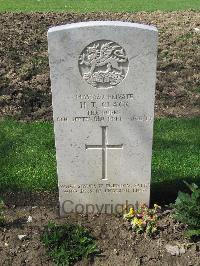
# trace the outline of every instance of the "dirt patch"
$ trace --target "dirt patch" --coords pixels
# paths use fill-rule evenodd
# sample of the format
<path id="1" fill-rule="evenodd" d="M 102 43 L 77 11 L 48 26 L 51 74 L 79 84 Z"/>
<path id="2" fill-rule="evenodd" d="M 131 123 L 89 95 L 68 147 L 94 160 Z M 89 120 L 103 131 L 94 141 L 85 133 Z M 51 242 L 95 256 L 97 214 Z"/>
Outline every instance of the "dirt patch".
<path id="1" fill-rule="evenodd" d="M 102 249 L 102 253 L 100 256 L 94 258 L 92 262 L 87 260 L 77 263 L 77 265 L 149 265 L 179 265 L 183 266 L 194 265 L 200 265 L 200 255 L 199 253 L 200 243 L 191 243 L 183 237 L 184 226 L 173 221 L 170 217 L 169 213 L 165 213 L 159 223 L 160 229 L 160 233 L 154 238 L 145 237 L 142 235 L 136 236 L 130 229 L 128 224 L 120 217 L 112 215 L 88 215 L 72 214 L 65 218 L 58 218 L 58 207 L 40 207 L 36 206 L 30 207 L 19 207 L 11 206 L 5 212 L 8 222 L 6 227 L 0 229 L 0 265 L 54 265 L 48 258 L 45 253 L 45 249 L 39 240 L 44 227 L 50 220 L 60 224 L 68 221 L 78 223 L 88 228 L 97 239 L 98 246 Z M 172 256 L 166 249 L 166 244 L 181 247 L 183 254 L 176 256 Z M 32 219 L 32 222 L 27 222 L 29 215 Z M 21 240 L 18 237 L 24 235 Z"/>
<path id="2" fill-rule="evenodd" d="M 159 33 L 158 64 L 157 71 L 156 102 L 155 108 L 156 116 L 181 117 L 200 116 L 200 85 L 199 81 L 200 57 L 200 48 L 199 50 L 200 36 L 196 28 L 200 28 L 200 24 L 198 19 L 199 13 L 194 11 L 185 11 L 183 12 L 155 12 L 149 13 L 145 12 L 139 13 L 94 13 L 88 14 L 64 13 L 60 14 L 56 13 L 47 13 L 21 14 L 7 13 L 0 15 L 0 113 L 0 117 L 12 116 L 18 119 L 27 120 L 52 120 L 52 115 L 49 70 L 47 50 L 47 39 L 46 34 L 49 27 L 73 22 L 95 20 L 117 20 L 144 23 L 157 26 Z"/>

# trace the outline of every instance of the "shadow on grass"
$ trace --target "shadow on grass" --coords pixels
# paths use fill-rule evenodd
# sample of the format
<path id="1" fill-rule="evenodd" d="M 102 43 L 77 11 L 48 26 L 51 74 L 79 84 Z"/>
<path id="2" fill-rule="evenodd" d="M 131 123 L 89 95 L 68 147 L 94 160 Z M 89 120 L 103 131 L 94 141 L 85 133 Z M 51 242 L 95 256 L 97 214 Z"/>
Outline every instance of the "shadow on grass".
<path id="1" fill-rule="evenodd" d="M 152 168 L 151 200 L 151 205 L 155 202 L 161 205 L 168 204 L 174 201 L 177 197 L 178 191 L 190 192 L 183 181 L 187 181 L 189 183 L 194 183 L 200 186 L 200 158 L 199 154 L 200 148 L 200 133 L 199 135 L 200 122 L 200 118 L 193 118 L 191 119 L 158 119 L 155 124 L 154 133 L 153 153 Z"/>
<path id="2" fill-rule="evenodd" d="M 152 206 L 155 202 L 156 203 L 162 206 L 167 205 L 170 203 L 173 203 L 176 199 L 179 191 L 186 192 L 190 192 L 186 185 L 183 181 L 185 181 L 189 183 L 189 184 L 194 183 L 200 186 L 200 176 L 195 178 L 189 177 L 182 179 L 181 177 L 170 181 L 161 182 L 159 183 L 155 183 L 151 184 L 151 204 Z"/>

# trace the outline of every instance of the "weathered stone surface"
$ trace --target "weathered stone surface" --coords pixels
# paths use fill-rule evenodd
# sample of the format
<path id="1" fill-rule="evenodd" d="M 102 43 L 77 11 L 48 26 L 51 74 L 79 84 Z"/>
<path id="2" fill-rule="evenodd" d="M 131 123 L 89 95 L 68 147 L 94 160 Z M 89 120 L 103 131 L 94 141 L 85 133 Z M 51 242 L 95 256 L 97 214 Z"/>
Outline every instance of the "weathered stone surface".
<path id="1" fill-rule="evenodd" d="M 61 211 L 62 216 L 71 211 L 86 212 L 117 212 L 127 203 L 137 204 L 142 201 L 148 204 L 150 187 L 154 101 L 157 46 L 157 32 L 156 28 L 145 25 L 121 22 L 86 22 L 54 27 L 48 31 L 49 57 L 50 64 L 54 122 Z"/>

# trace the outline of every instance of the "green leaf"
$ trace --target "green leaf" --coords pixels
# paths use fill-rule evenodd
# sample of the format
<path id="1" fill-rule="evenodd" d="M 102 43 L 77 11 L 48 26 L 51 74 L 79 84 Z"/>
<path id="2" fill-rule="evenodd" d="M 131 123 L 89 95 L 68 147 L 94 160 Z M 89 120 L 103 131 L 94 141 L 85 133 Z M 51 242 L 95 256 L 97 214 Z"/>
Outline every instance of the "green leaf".
<path id="1" fill-rule="evenodd" d="M 100 253 L 100 251 L 95 242 L 94 237 L 90 234 L 88 230 L 78 225 L 72 224 L 57 225 L 53 223 L 49 223 L 46 227 L 41 237 L 41 241 L 43 242 L 47 249 L 47 253 L 53 260 L 56 264 L 61 265 L 70 265 L 83 258 L 84 257 L 86 258 L 94 255 Z"/>
<path id="2" fill-rule="evenodd" d="M 193 184 L 189 184 L 186 182 L 184 182 L 189 188 L 192 192 L 191 195 L 187 193 L 181 192 L 178 193 L 178 196 L 174 204 L 170 204 L 172 205 L 170 206 L 174 208 L 174 211 L 173 218 L 187 225 L 188 225 L 190 230 L 187 231 L 187 236 L 191 238 L 194 236 L 200 236 L 199 231 L 200 233 L 200 189 L 196 184 L 192 183 Z"/>

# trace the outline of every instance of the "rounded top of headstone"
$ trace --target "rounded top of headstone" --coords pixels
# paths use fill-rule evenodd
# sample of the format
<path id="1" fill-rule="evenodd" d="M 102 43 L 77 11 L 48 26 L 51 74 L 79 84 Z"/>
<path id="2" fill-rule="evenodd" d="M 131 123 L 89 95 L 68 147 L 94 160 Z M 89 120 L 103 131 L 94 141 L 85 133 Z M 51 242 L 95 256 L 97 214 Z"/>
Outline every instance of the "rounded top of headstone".
<path id="1" fill-rule="evenodd" d="M 136 23 L 127 22 L 117 21 L 90 21 L 86 22 L 81 22 L 68 24 L 59 26 L 52 27 L 48 30 L 48 34 L 49 33 L 56 31 L 65 30 L 75 28 L 88 27 L 107 26 L 126 27 L 136 28 L 144 30 L 154 31 L 156 32 L 158 31 L 156 27 L 148 25 Z"/>

